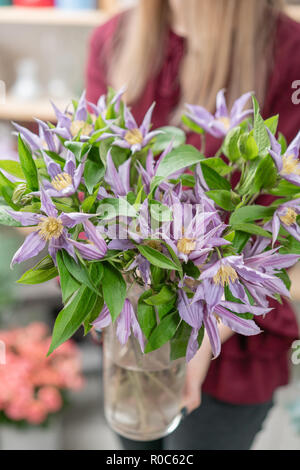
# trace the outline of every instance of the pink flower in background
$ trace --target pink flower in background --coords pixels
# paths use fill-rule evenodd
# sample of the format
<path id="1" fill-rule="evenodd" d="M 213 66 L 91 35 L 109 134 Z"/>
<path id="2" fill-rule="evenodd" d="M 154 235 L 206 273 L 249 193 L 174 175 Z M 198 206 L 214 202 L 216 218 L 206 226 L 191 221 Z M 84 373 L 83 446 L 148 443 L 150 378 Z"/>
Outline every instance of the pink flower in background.
<path id="1" fill-rule="evenodd" d="M 6 331 L 0 331 L 0 340 L 6 343 L 6 364 L 0 367 L 0 411 L 11 421 L 24 421 L 33 425 L 39 425 L 46 421 L 48 416 L 61 410 L 64 404 L 62 395 L 62 391 L 77 390 L 83 386 L 84 382 L 81 370 L 81 363 L 78 349 L 73 341 L 69 341 L 60 346 L 48 359 L 46 356 L 51 340 L 48 334 L 48 327 L 41 323 L 34 323 L 24 328 L 18 328 Z"/>

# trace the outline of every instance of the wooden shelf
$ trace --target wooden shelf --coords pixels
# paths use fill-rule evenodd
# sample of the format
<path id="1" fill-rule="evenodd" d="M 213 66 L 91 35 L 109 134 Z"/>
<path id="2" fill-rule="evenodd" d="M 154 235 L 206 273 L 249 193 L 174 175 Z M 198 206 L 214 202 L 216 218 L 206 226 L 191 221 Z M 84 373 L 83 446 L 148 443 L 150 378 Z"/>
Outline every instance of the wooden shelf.
<path id="1" fill-rule="evenodd" d="M 76 26 L 89 26 L 94 27 L 106 21 L 112 13 L 102 10 L 67 10 L 55 8 L 32 8 L 8 6 L 9 7 L 0 7 L 0 24 L 14 24 L 47 25 Z"/>
<path id="2" fill-rule="evenodd" d="M 0 104 L 0 120 L 32 122 L 34 118 L 38 118 L 42 120 L 47 121 L 55 122 L 56 120 L 55 114 L 52 107 L 50 102 L 50 98 L 43 99 L 34 101 L 23 101 L 23 102 L 18 99 L 7 97 L 5 104 Z M 57 107 L 63 111 L 64 111 L 67 106 L 70 102 L 70 100 L 59 100 L 53 99 Z"/>

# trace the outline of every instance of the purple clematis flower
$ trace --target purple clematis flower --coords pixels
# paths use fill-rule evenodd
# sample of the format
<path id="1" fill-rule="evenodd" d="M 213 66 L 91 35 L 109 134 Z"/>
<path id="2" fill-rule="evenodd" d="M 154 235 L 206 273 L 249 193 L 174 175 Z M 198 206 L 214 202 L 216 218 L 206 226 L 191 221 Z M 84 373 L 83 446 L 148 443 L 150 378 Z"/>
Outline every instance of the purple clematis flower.
<path id="1" fill-rule="evenodd" d="M 142 179 L 145 189 L 146 193 L 150 193 L 150 186 L 152 180 L 155 176 L 159 166 L 163 159 L 172 151 L 173 147 L 173 142 L 170 143 L 165 150 L 156 161 L 155 159 L 152 150 L 150 149 L 147 156 L 146 163 L 146 167 L 145 169 L 139 161 L 137 163 L 137 167 Z M 160 187 L 166 191 L 171 185 L 167 183 L 161 183 Z M 183 172 L 181 171 L 171 176 L 170 175 L 169 179 L 175 178 Z"/>
<path id="2" fill-rule="evenodd" d="M 205 281 L 198 286 L 194 299 L 188 299 L 187 295 L 181 288 L 178 293 L 178 310 L 181 318 L 192 327 L 192 330 L 187 349 L 186 359 L 188 363 L 195 355 L 199 349 L 198 336 L 200 328 L 204 326 L 208 335 L 211 345 L 214 357 L 217 357 L 221 351 L 221 341 L 218 326 L 218 322 L 222 321 L 223 323 L 237 333 L 248 336 L 255 335 L 262 332 L 253 320 L 246 320 L 233 313 L 232 310 L 237 313 L 246 313 L 250 311 L 254 314 L 260 315 L 268 313 L 271 309 L 265 309 L 257 307 L 252 307 L 248 305 L 222 301 L 217 291 L 209 281 Z"/>
<path id="3" fill-rule="evenodd" d="M 66 162 L 63 171 L 60 165 L 55 162 L 44 152 L 42 152 L 43 157 L 46 164 L 48 173 L 52 181 L 44 180 L 43 183 L 44 187 L 47 191 L 50 197 L 60 198 L 61 197 L 68 197 L 74 194 L 77 190 L 81 181 L 84 169 L 85 160 L 81 162 L 76 169 L 76 160 L 74 154 L 70 151 L 68 151 L 66 157 Z"/>
<path id="4" fill-rule="evenodd" d="M 121 103 L 122 97 L 126 90 L 125 86 L 118 91 L 110 102 L 107 101 L 107 95 L 101 95 L 96 105 L 93 103 L 88 102 L 89 108 L 93 110 L 93 112 L 98 118 L 99 114 L 106 123 L 111 122 L 106 120 L 106 118 L 108 107 L 112 105 L 114 107 L 114 111 L 117 113 L 119 112 Z"/>
<path id="5" fill-rule="evenodd" d="M 154 102 L 153 105 L 150 107 L 145 116 L 142 124 L 139 127 L 132 114 L 129 110 L 127 106 L 125 106 L 124 111 L 125 125 L 125 129 L 119 127 L 113 124 L 109 126 L 113 133 L 106 133 L 101 136 L 101 140 L 112 137 L 116 138 L 112 145 L 118 146 L 124 148 L 130 149 L 133 154 L 139 151 L 143 148 L 147 146 L 154 137 L 163 131 L 154 131 L 150 132 L 152 114 L 155 104 Z"/>
<path id="6" fill-rule="evenodd" d="M 107 245 L 102 236 L 94 225 L 88 220 L 83 222 L 83 224 L 85 233 L 87 237 L 87 242 L 89 243 L 79 242 L 68 238 L 68 240 L 78 251 L 83 258 L 91 261 L 101 259 L 106 255 L 108 249 Z"/>
<path id="7" fill-rule="evenodd" d="M 131 334 L 131 328 L 134 335 L 138 340 L 142 351 L 144 352 L 144 341 L 143 334 L 138 322 L 132 305 L 130 301 L 126 299 L 122 310 L 119 316 L 116 321 L 117 326 L 116 330 L 116 334 L 121 344 L 124 345 L 126 344 Z M 102 311 L 99 316 L 92 324 L 98 329 L 102 329 L 110 325 L 112 321 L 111 318 L 108 307 L 105 305 Z"/>
<path id="8" fill-rule="evenodd" d="M 255 300 L 262 305 L 265 305 L 266 296 L 274 297 L 276 293 L 290 298 L 290 294 L 282 280 L 275 276 L 251 267 L 244 262 L 243 256 L 230 256 L 211 263 L 202 273 L 199 280 L 210 279 L 216 287 L 219 296 L 224 295 L 224 289 L 227 285 L 233 295 L 248 305 L 249 301 L 245 288 L 246 287 Z M 255 294 L 259 291 L 263 293 L 263 297 Z"/>
<path id="9" fill-rule="evenodd" d="M 281 224 L 284 229 L 292 235 L 296 240 L 300 241 L 300 228 L 297 222 L 297 217 L 300 213 L 300 199 L 295 199 L 283 204 L 279 206 L 275 212 L 271 223 L 268 223 L 265 228 L 272 228 L 273 240 L 273 246 L 278 238 L 278 236 Z"/>
<path id="10" fill-rule="evenodd" d="M 253 93 L 246 93 L 236 100 L 232 108 L 230 113 L 229 113 L 226 102 L 223 89 L 218 92 L 216 102 L 216 111 L 215 116 L 202 107 L 201 106 L 187 105 L 188 112 L 187 116 L 194 122 L 208 133 L 217 138 L 224 138 L 230 130 L 236 126 L 237 126 L 248 117 L 253 114 L 253 110 L 249 110 L 243 111 L 244 106 L 251 97 Z"/>
<path id="11" fill-rule="evenodd" d="M 173 218 L 172 222 L 163 224 L 162 233 L 162 238 L 168 243 L 179 258 L 185 262 L 191 261 L 196 265 L 200 265 L 204 263 L 208 255 L 214 247 L 227 245 L 230 243 L 221 237 L 227 225 L 221 223 L 210 230 L 210 225 L 219 215 L 215 212 L 205 212 L 199 211 L 194 215 L 188 206 L 180 204 L 173 204 L 172 211 Z"/>
<path id="12" fill-rule="evenodd" d="M 118 171 L 116 168 L 113 161 L 111 154 L 111 148 L 107 155 L 107 168 L 105 177 L 105 181 L 109 184 L 116 197 L 122 196 L 125 197 L 131 191 L 130 184 L 130 171 L 131 159 L 126 160 L 123 164 L 119 166 Z M 101 187 L 97 198 L 108 197 L 106 190 L 103 194 L 103 190 Z"/>
<path id="13" fill-rule="evenodd" d="M 288 181 L 296 186 L 300 186 L 300 164 L 298 159 L 299 155 L 300 145 L 300 130 L 283 155 L 280 154 L 282 150 L 281 146 L 274 136 L 271 131 L 267 128 L 271 144 L 269 151 L 274 161 L 278 171 L 281 176 Z"/>
<path id="14" fill-rule="evenodd" d="M 48 150 L 59 153 L 61 149 L 61 144 L 59 140 L 51 131 L 48 125 L 39 119 L 35 119 L 38 124 L 39 135 L 32 132 L 26 128 L 16 123 L 12 123 L 24 140 L 29 146 L 33 153 L 39 152 L 41 149 Z"/>
<path id="15" fill-rule="evenodd" d="M 37 255 L 43 250 L 48 242 L 48 250 L 55 263 L 58 250 L 65 249 L 72 257 L 76 258 L 73 244 L 68 239 L 68 235 L 67 228 L 72 228 L 88 219 L 93 215 L 78 213 L 61 213 L 59 216 L 57 210 L 46 191 L 42 188 L 41 193 L 41 210 L 43 214 L 39 214 L 27 212 L 18 212 L 7 210 L 10 215 L 24 226 L 36 226 L 36 230 L 27 236 L 23 244 L 15 254 L 12 261 L 12 265 L 25 261 Z"/>

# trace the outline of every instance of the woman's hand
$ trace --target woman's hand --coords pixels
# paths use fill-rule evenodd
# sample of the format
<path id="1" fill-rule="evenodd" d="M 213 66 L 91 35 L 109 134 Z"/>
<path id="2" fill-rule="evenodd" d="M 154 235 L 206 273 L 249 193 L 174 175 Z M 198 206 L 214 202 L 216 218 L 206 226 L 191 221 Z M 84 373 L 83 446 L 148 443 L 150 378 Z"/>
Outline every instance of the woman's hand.
<path id="1" fill-rule="evenodd" d="M 202 385 L 206 377 L 212 358 L 212 352 L 209 339 L 206 333 L 205 334 L 202 344 L 199 350 L 192 360 L 187 365 L 186 377 L 185 382 L 183 400 L 182 405 L 183 409 L 182 411 L 183 415 L 191 412 L 200 406 L 201 402 L 201 391 Z M 234 333 L 231 329 L 222 324 L 219 327 L 220 338 L 222 343 L 231 337 Z"/>

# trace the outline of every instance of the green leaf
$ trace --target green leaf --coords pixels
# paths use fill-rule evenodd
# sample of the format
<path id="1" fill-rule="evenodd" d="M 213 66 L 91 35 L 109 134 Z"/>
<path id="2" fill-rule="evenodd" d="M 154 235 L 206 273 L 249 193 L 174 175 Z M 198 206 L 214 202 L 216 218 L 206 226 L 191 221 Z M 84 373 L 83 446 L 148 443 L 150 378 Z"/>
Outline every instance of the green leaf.
<path id="1" fill-rule="evenodd" d="M 206 192 L 206 195 L 214 201 L 215 201 L 217 205 L 227 211 L 231 211 L 235 209 L 238 204 L 240 203 L 240 199 L 238 195 L 236 195 L 233 191 L 221 190 L 213 190 L 215 191 L 210 191 Z"/>
<path id="2" fill-rule="evenodd" d="M 263 236 L 263 237 L 272 238 L 272 237 L 271 233 L 265 230 L 259 226 L 254 224 L 248 223 L 240 223 L 236 224 L 233 224 L 232 227 L 235 231 L 240 231 L 248 233 L 252 235 Z"/>
<path id="3" fill-rule="evenodd" d="M 269 189 L 274 187 L 276 183 L 277 179 L 277 170 L 275 166 L 274 162 L 270 155 L 268 155 L 262 159 L 258 166 L 255 174 L 254 181 L 255 192 L 259 192 L 262 189 Z"/>
<path id="4" fill-rule="evenodd" d="M 182 145 L 169 153 L 161 162 L 157 170 L 156 175 L 153 180 L 151 184 L 151 188 L 153 189 L 157 186 L 163 181 L 170 176 L 176 172 L 180 170 L 188 167 L 197 163 L 203 159 L 204 157 L 196 148 L 191 145 Z"/>
<path id="5" fill-rule="evenodd" d="M 81 284 L 83 284 L 93 291 L 98 295 L 98 291 L 97 290 L 93 284 L 90 278 L 90 275 L 85 265 L 79 261 L 80 262 L 76 262 L 65 250 L 61 250 L 64 264 L 66 268 L 71 275 L 76 280 Z"/>
<path id="6" fill-rule="evenodd" d="M 73 278 L 73 277 L 69 272 L 65 266 L 63 259 L 62 253 L 58 251 L 57 256 L 57 263 L 58 271 L 60 279 L 60 284 L 62 295 L 63 302 L 66 303 L 71 296 L 80 288 L 81 284 Z"/>
<path id="7" fill-rule="evenodd" d="M 245 133 L 240 136 L 238 143 L 240 153 L 242 157 L 246 160 L 251 160 L 257 157 L 259 152 L 259 150 L 254 137 L 253 137 L 252 133 L 248 134 L 249 133 Z"/>
<path id="8" fill-rule="evenodd" d="M 23 274 L 21 278 L 16 282 L 20 284 L 33 285 L 43 283 L 48 281 L 58 276 L 58 272 L 56 268 L 52 267 L 53 268 L 45 269 L 36 269 L 34 268 L 29 270 Z"/>
<path id="9" fill-rule="evenodd" d="M 135 208 L 125 199 L 120 197 L 119 199 L 113 198 L 106 198 L 101 201 L 98 207 L 98 215 L 102 220 L 106 220 L 113 219 L 119 216 L 132 217 L 136 217 L 137 215 Z"/>
<path id="10" fill-rule="evenodd" d="M 167 286 L 163 286 L 159 293 L 155 295 L 153 295 L 144 300 L 145 303 L 152 306 L 161 305 L 172 302 L 176 296 L 174 292 L 168 287 Z"/>
<path id="11" fill-rule="evenodd" d="M 254 138 L 258 147 L 259 153 L 262 154 L 270 147 L 270 142 L 265 123 L 263 119 L 260 114 L 260 108 L 257 99 L 254 97 L 252 97 L 253 101 L 254 111 Z"/>
<path id="12" fill-rule="evenodd" d="M 229 131 L 224 141 L 223 147 L 223 151 L 224 153 L 230 161 L 234 162 L 238 160 L 241 156 L 239 146 L 238 144 L 241 133 L 241 128 L 239 127 L 235 127 Z"/>
<path id="13" fill-rule="evenodd" d="M 36 166 L 32 156 L 31 152 L 28 147 L 23 141 L 21 136 L 19 133 L 18 140 L 18 150 L 21 167 L 27 183 L 29 189 L 33 191 L 38 191 L 39 189 L 38 175 Z"/>
<path id="14" fill-rule="evenodd" d="M 88 152 L 90 148 L 91 148 L 89 144 L 85 142 L 69 141 L 64 141 L 64 146 L 74 154 L 77 161 L 81 161 L 83 156 Z"/>
<path id="15" fill-rule="evenodd" d="M 171 361 L 181 358 L 186 356 L 187 346 L 191 335 L 192 327 L 182 320 L 174 336 L 170 341 L 170 357 Z"/>
<path id="16" fill-rule="evenodd" d="M 231 189 L 231 185 L 228 180 L 221 176 L 213 169 L 203 162 L 201 162 L 201 167 L 203 175 L 204 178 L 208 186 L 211 190 L 216 190 L 220 189 L 230 191 Z"/>
<path id="17" fill-rule="evenodd" d="M 170 303 L 160 305 L 156 305 L 155 308 L 156 311 L 158 315 L 158 317 L 160 321 L 167 315 L 172 311 L 176 310 L 175 309 L 174 307 L 177 299 L 177 296 L 174 296 L 174 297 Z"/>
<path id="18" fill-rule="evenodd" d="M 199 134 L 204 134 L 204 130 L 198 125 L 188 117 L 185 115 L 182 116 L 182 121 L 184 125 L 190 129 L 192 131 Z"/>
<path id="19" fill-rule="evenodd" d="M 224 176 L 232 172 L 233 168 L 229 166 L 219 157 L 212 157 L 204 159 L 201 163 L 208 166 L 218 173 L 219 175 Z"/>
<path id="20" fill-rule="evenodd" d="M 250 206 L 245 206 L 238 209 L 234 211 L 230 218 L 229 222 L 231 225 L 238 224 L 244 222 L 250 222 L 270 217 L 272 217 L 275 211 L 275 207 L 269 206 L 252 205 Z"/>
<path id="21" fill-rule="evenodd" d="M 95 303 L 93 308 L 85 319 L 84 322 L 84 334 L 85 336 L 89 333 L 93 326 L 92 327 L 92 322 L 96 320 L 100 314 L 103 308 L 104 302 L 102 297 L 98 296 L 96 299 Z"/>
<path id="22" fill-rule="evenodd" d="M 197 280 L 200 276 L 200 271 L 195 265 L 192 261 L 189 260 L 188 262 L 183 265 L 183 270 L 186 275 L 191 277 Z"/>
<path id="23" fill-rule="evenodd" d="M 171 270 L 175 270 L 179 271 L 179 267 L 170 259 L 166 256 L 157 250 L 154 249 L 148 246 L 142 245 L 137 246 L 137 247 L 141 254 L 152 264 L 163 269 Z"/>
<path id="24" fill-rule="evenodd" d="M 0 225 L 10 226 L 15 227 L 21 227 L 22 225 L 7 213 L 8 206 L 0 206 Z"/>
<path id="25" fill-rule="evenodd" d="M 17 178 L 21 179 L 25 179 L 25 177 L 21 166 L 20 163 L 17 162 L 12 160 L 0 160 L 0 168 L 4 170 Z"/>
<path id="26" fill-rule="evenodd" d="M 48 356 L 63 343 L 73 336 L 73 335 L 85 320 L 93 309 L 96 301 L 97 296 L 92 291 L 83 285 L 79 290 L 70 300 L 64 308 L 59 314 L 55 322 L 54 328 L 52 336 L 52 341 L 48 352 Z"/>
<path id="27" fill-rule="evenodd" d="M 280 248 L 279 253 L 282 254 L 299 254 L 300 256 L 300 242 L 295 239 L 291 236 L 289 236 L 286 238 L 286 242 L 283 247 Z"/>
<path id="28" fill-rule="evenodd" d="M 271 117 L 266 120 L 265 121 L 265 126 L 269 128 L 273 135 L 275 135 L 278 127 L 279 117 L 279 115 L 276 115 Z"/>
<path id="29" fill-rule="evenodd" d="M 153 331 L 157 324 L 155 310 L 153 306 L 146 303 L 145 302 L 148 298 L 152 296 L 152 291 L 150 290 L 143 293 L 140 297 L 138 301 L 137 312 L 137 316 L 139 324 L 146 338 L 148 339 Z"/>
<path id="30" fill-rule="evenodd" d="M 269 193 L 276 196 L 293 196 L 293 198 L 296 194 L 300 193 L 300 188 L 289 182 L 285 180 L 281 180 L 276 188 L 274 189 L 269 190 Z"/>
<path id="31" fill-rule="evenodd" d="M 163 318 L 163 319 L 154 330 L 151 335 L 145 349 L 145 353 L 148 353 L 157 349 L 158 349 L 170 340 L 174 335 L 177 329 L 180 322 L 180 316 L 176 310 L 175 312 L 171 313 Z"/>
<path id="32" fill-rule="evenodd" d="M 102 281 L 102 285 L 103 293 L 104 300 L 110 312 L 113 323 L 122 311 L 126 296 L 126 284 L 120 272 L 111 265 L 105 262 L 103 265 L 104 269 L 104 273 Z"/>
<path id="33" fill-rule="evenodd" d="M 161 134 L 156 136 L 152 149 L 154 154 L 158 154 L 161 153 L 169 146 L 170 142 L 173 142 L 173 148 L 176 148 L 184 144 L 186 140 L 186 137 L 184 131 L 176 127 L 170 126 L 165 126 L 156 130 L 164 132 Z"/>
<path id="34" fill-rule="evenodd" d="M 238 253 L 241 253 L 251 236 L 250 234 L 245 232 L 236 230 L 235 232 L 235 236 L 232 245 L 233 249 Z"/>
<path id="35" fill-rule="evenodd" d="M 92 194 L 95 185 L 99 183 L 103 177 L 105 173 L 105 168 L 103 164 L 99 158 L 99 160 L 96 164 L 93 160 L 88 160 L 85 164 L 84 175 L 84 179 L 86 187 L 90 195 L 91 194 Z"/>

